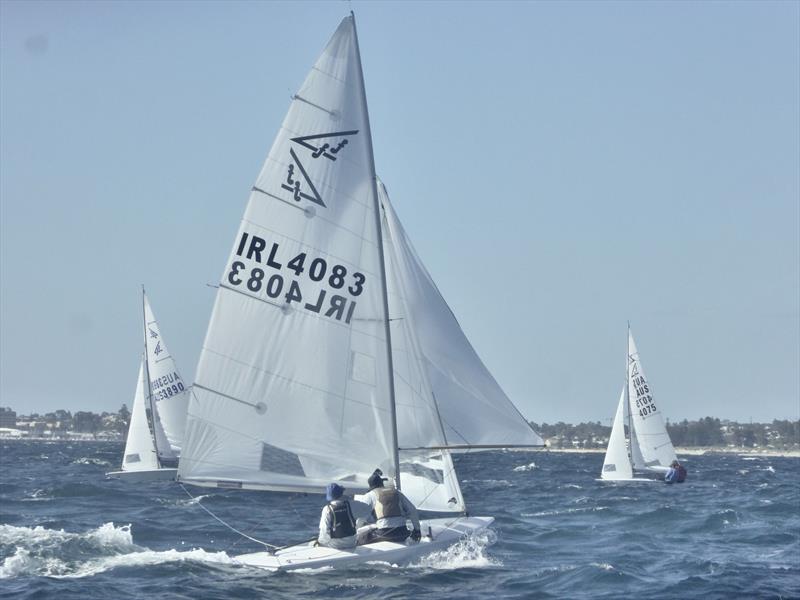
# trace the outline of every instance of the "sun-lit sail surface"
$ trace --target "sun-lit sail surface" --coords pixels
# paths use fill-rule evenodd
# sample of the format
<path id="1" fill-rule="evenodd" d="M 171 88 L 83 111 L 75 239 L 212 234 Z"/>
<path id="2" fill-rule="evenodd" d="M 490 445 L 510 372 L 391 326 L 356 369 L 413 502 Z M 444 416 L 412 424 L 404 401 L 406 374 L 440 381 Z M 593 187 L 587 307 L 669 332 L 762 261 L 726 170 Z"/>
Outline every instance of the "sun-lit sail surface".
<path id="1" fill-rule="evenodd" d="M 143 358 L 139 370 L 134 398 L 131 410 L 131 414 L 123 457 L 122 469 L 126 471 L 140 471 L 157 469 L 159 467 L 157 454 L 147 417 L 145 402 L 145 367 Z"/>
<path id="2" fill-rule="evenodd" d="M 644 373 L 633 337 L 629 330 L 628 371 L 628 379 L 631 420 L 637 444 L 645 467 L 651 467 L 655 466 L 668 467 L 676 458 L 675 451 L 667 431 L 662 414 L 652 396 L 652 391 Z M 635 460 L 635 467 L 640 467 Z"/>
<path id="3" fill-rule="evenodd" d="M 394 472 L 385 317 L 371 152 L 353 20 L 344 18 L 292 102 L 254 187 L 221 280 L 199 363 L 188 414 L 187 437 L 179 470 L 180 479 L 203 485 L 227 485 L 278 490 L 319 491 L 328 481 L 339 480 L 348 488 L 366 487 L 366 479 L 377 466 L 392 477 Z"/>
<path id="4" fill-rule="evenodd" d="M 385 189 L 381 184 L 378 194 L 385 209 L 392 256 L 388 268 L 404 295 L 403 317 L 413 335 L 416 358 L 436 405 L 442 423 L 445 446 L 477 448 L 484 445 L 497 447 L 512 446 L 542 446 L 543 441 L 508 398 L 476 353 L 413 247 L 389 201 Z M 401 440 L 401 447 L 407 447 Z"/>
<path id="5" fill-rule="evenodd" d="M 627 418 L 627 411 L 624 387 L 621 392 L 610 436 L 601 474 L 602 479 L 630 479 L 633 475 L 631 462 L 626 445 L 625 430 L 625 422 Z"/>
<path id="6" fill-rule="evenodd" d="M 145 341 L 147 353 L 147 370 L 153 403 L 156 407 L 161 427 L 168 443 L 159 440 L 159 451 L 170 455 L 179 450 L 183 441 L 187 407 L 189 398 L 187 385 L 180 375 L 174 360 L 168 350 L 149 302 L 145 293 L 143 298 L 144 310 Z"/>

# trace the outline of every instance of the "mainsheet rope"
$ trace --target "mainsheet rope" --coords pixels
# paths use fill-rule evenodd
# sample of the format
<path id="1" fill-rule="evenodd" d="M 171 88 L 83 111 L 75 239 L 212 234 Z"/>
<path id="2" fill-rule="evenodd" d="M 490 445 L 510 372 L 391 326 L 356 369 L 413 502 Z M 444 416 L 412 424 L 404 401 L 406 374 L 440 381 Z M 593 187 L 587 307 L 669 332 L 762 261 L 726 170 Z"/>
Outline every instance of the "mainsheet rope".
<path id="1" fill-rule="evenodd" d="M 197 500 L 196 504 L 205 511 L 213 518 L 226 527 L 235 533 L 249 540 L 257 543 L 274 550 L 280 549 L 280 546 L 273 545 L 248 535 L 240 531 L 229 524 L 216 515 L 209 509 L 203 505 L 201 501 Z M 180 486 L 191 499 L 195 500 L 195 498 L 185 487 L 181 482 Z"/>

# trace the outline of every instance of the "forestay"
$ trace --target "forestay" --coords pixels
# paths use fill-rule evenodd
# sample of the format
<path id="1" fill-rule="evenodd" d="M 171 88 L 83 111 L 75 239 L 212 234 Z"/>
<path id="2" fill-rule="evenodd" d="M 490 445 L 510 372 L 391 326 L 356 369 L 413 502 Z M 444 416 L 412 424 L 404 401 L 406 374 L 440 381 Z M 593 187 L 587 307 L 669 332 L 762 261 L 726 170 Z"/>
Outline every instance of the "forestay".
<path id="1" fill-rule="evenodd" d="M 153 438 L 148 423 L 145 402 L 145 390 L 146 386 L 144 356 L 138 374 L 136 389 L 132 407 L 122 465 L 122 471 L 141 471 L 158 469 L 159 465 Z"/>
<path id="2" fill-rule="evenodd" d="M 611 432 L 600 478 L 609 480 L 622 479 L 632 479 L 633 473 L 630 458 L 626 447 L 625 426 L 628 412 L 625 394 L 625 389 L 623 385 Z"/>
<path id="3" fill-rule="evenodd" d="M 368 475 L 377 467 L 394 477 L 394 441 L 391 428 L 386 321 L 379 251 L 379 221 L 375 213 L 374 180 L 367 116 L 353 18 L 345 17 L 294 98 L 251 193 L 248 204 L 223 273 L 201 354 L 189 409 L 178 479 L 196 484 L 290 491 L 320 491 L 327 482 L 338 480 L 351 491 L 365 488 Z"/>
<path id="4" fill-rule="evenodd" d="M 143 292 L 145 339 L 147 355 L 147 369 L 152 400 L 169 444 L 159 442 L 159 452 L 170 454 L 170 445 L 173 452 L 179 452 L 183 441 L 186 415 L 189 397 L 188 387 L 180 375 L 174 360 L 168 350 L 146 295 Z"/>
<path id="5" fill-rule="evenodd" d="M 388 280 L 403 292 L 402 317 L 412 335 L 416 366 L 422 373 L 421 380 L 430 392 L 429 405 L 436 406 L 443 430 L 418 431 L 415 439 L 407 437 L 405 427 L 400 427 L 401 450 L 423 446 L 449 446 L 451 450 L 478 449 L 482 446 L 502 447 L 515 446 L 542 446 L 543 441 L 511 402 L 476 353 L 413 247 L 390 203 L 384 187 L 379 184 L 379 197 L 385 211 L 391 259 L 387 258 Z M 437 442 L 433 437 L 443 435 L 444 443 Z M 393 322 L 393 330 L 400 325 Z"/>
<path id="6" fill-rule="evenodd" d="M 629 330 L 628 349 L 628 384 L 631 419 L 633 430 L 631 437 L 631 445 L 639 450 L 642 458 L 634 456 L 634 464 L 636 468 L 657 466 L 668 467 L 676 458 L 675 451 L 668 434 L 661 412 L 654 402 L 650 386 L 646 379 L 632 334 Z M 645 464 L 639 465 L 640 459 Z"/>

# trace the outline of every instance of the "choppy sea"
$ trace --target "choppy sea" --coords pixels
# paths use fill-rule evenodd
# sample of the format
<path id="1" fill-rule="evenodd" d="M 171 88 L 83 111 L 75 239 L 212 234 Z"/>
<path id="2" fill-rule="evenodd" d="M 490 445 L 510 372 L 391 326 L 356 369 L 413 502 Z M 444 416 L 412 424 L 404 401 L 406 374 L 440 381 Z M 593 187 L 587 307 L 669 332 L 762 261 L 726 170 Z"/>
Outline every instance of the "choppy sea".
<path id="1" fill-rule="evenodd" d="M 123 445 L 107 443 L 0 442 L 0 598 L 192 598 L 436 598 L 800 598 L 800 459 L 719 455 L 684 457 L 690 478 L 683 486 L 658 483 L 612 484 L 596 481 L 603 454 L 563 454 L 540 452 L 500 452 L 457 456 L 457 469 L 471 514 L 497 517 L 491 531 L 406 567 L 376 564 L 341 570 L 329 569 L 275 574 L 235 565 L 233 555 L 262 549 L 214 520 L 197 504 L 202 503 L 225 521 L 256 538 L 280 544 L 314 536 L 323 497 L 190 488 L 191 497 L 176 484 L 167 482 L 132 485 L 103 478 L 106 471 L 118 467 Z"/>

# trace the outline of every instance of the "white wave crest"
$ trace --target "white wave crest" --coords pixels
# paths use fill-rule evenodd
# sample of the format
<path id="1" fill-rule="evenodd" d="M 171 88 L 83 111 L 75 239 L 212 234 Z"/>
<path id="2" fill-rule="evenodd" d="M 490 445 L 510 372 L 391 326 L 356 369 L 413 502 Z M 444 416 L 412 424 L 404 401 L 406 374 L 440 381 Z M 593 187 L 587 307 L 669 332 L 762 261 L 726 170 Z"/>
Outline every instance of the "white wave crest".
<path id="1" fill-rule="evenodd" d="M 33 528 L 4 525 L 0 526 L 0 546 L 15 546 L 14 554 L 5 558 L 0 566 L 0 579 L 22 576 L 44 576 L 58 578 L 78 578 L 90 576 L 120 567 L 146 566 L 174 562 L 191 561 L 224 564 L 233 564 L 232 559 L 224 552 L 207 552 L 201 549 L 155 551 L 136 546 L 133 542 L 130 525 L 117 527 L 112 523 L 107 523 L 97 528 L 83 533 L 73 533 L 45 528 L 38 526 Z M 81 544 L 84 551 L 77 553 L 81 558 L 70 560 L 69 556 L 76 556 L 75 543 Z"/>
<path id="2" fill-rule="evenodd" d="M 526 465 L 521 465 L 514 467 L 513 471 L 516 472 L 524 472 L 533 470 L 537 468 L 536 463 L 532 462 Z"/>
<path id="3" fill-rule="evenodd" d="M 596 512 L 610 509 L 609 507 L 601 506 L 591 507 L 572 508 L 564 510 L 543 511 L 534 513 L 521 513 L 521 517 L 534 517 L 555 516 L 564 514 L 568 514 L 586 512 Z"/>
<path id="4" fill-rule="evenodd" d="M 89 457 L 83 457 L 72 461 L 72 464 L 90 465 L 103 466 L 107 467 L 111 466 L 111 462 L 101 459 Z"/>
<path id="5" fill-rule="evenodd" d="M 451 546 L 423 557 L 411 566 L 415 568 L 421 568 L 439 570 L 454 570 L 466 568 L 476 568 L 501 567 L 503 563 L 490 557 L 487 552 L 488 548 L 498 540 L 494 531 L 490 529 L 484 529 L 472 535 L 467 536 Z"/>

